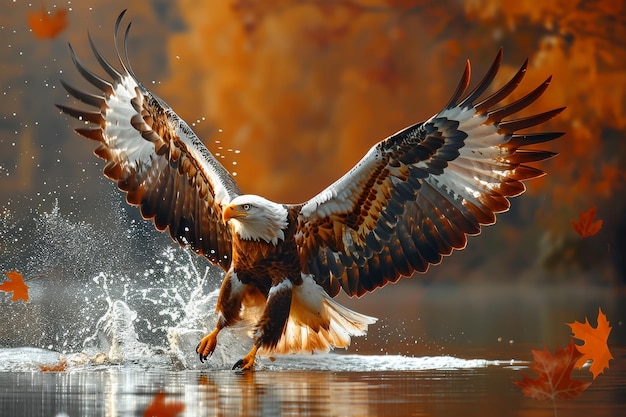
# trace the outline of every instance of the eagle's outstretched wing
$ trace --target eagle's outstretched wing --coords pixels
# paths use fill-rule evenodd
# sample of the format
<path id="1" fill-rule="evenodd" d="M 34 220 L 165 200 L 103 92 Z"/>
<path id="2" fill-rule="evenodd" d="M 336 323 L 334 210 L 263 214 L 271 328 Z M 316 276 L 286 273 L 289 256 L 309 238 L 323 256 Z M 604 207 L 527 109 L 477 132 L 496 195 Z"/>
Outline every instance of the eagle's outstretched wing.
<path id="1" fill-rule="evenodd" d="M 200 141 L 188 125 L 174 113 L 168 105 L 140 84 L 129 65 L 126 43 L 130 27 L 129 23 L 124 38 L 125 63 L 117 48 L 117 57 L 122 70 L 116 69 L 98 52 L 90 36 L 89 40 L 96 59 L 112 80 L 105 80 L 88 69 L 77 57 L 70 45 L 73 62 L 83 77 L 101 92 L 96 95 L 79 90 L 62 81 L 67 92 L 80 101 L 97 109 L 92 111 L 77 109 L 63 105 L 57 105 L 65 113 L 91 125 L 75 129 L 79 134 L 100 143 L 94 153 L 107 162 L 103 172 L 126 193 L 128 203 L 138 206 L 144 218 L 153 220 L 158 231 L 168 229 L 172 238 L 184 246 L 189 246 L 197 253 L 204 255 L 213 263 L 228 269 L 231 259 L 231 237 L 229 229 L 222 220 L 220 203 L 227 202 L 241 193 L 233 178 Z M 115 44 L 118 49 L 117 35 L 124 11 L 118 17 L 115 27 Z"/>
<path id="2" fill-rule="evenodd" d="M 561 112 L 562 108 L 528 117 L 507 121 L 503 119 L 525 108 L 541 96 L 550 82 L 550 78 L 523 98 L 507 105 L 499 105 L 520 83 L 526 71 L 527 61 L 507 84 L 490 96 L 479 101 L 480 97 L 491 84 L 498 70 L 502 55 L 501 49 L 493 64 L 477 87 L 463 99 L 470 77 L 469 61 L 456 91 L 444 109 L 428 120 L 409 127 L 376 144 L 351 171 L 301 207 L 297 238 L 302 262 L 330 295 L 335 296 L 342 287 L 347 294 L 359 296 L 416 271 L 424 272 L 430 264 L 438 264 L 443 256 L 466 245 L 467 235 L 479 234 L 481 226 L 495 223 L 495 214 L 509 209 L 509 197 L 516 196 L 526 191 L 522 181 L 544 175 L 541 171 L 523 164 L 547 159 L 555 154 L 550 152 L 525 149 L 526 146 L 559 138 L 563 133 L 516 133 L 521 130 L 541 124 Z"/>

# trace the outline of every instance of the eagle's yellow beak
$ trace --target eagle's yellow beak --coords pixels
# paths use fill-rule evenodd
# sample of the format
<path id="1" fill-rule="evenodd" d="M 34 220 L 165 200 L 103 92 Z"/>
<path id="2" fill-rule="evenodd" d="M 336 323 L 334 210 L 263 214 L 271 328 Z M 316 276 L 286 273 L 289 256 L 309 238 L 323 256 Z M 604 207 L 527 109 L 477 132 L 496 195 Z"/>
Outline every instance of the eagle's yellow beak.
<path id="1" fill-rule="evenodd" d="M 231 218 L 246 217 L 247 215 L 246 213 L 239 210 L 238 211 L 238 206 L 237 206 L 233 204 L 229 204 L 224 210 L 222 216 L 225 223 L 229 221 Z"/>

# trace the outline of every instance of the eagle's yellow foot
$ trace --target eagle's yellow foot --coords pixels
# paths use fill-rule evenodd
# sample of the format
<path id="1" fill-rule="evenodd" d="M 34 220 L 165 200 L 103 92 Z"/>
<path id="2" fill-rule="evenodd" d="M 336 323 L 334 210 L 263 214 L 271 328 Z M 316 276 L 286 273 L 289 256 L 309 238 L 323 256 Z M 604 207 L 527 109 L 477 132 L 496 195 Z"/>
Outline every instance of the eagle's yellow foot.
<path id="1" fill-rule="evenodd" d="M 232 369 L 250 370 L 254 368 L 256 353 L 259 348 L 255 345 L 246 356 L 235 363 Z"/>
<path id="2" fill-rule="evenodd" d="M 196 348 L 196 352 L 199 354 L 199 358 L 202 363 L 212 354 L 216 347 L 217 343 L 217 335 L 220 331 L 217 328 L 201 339 L 199 343 Z"/>

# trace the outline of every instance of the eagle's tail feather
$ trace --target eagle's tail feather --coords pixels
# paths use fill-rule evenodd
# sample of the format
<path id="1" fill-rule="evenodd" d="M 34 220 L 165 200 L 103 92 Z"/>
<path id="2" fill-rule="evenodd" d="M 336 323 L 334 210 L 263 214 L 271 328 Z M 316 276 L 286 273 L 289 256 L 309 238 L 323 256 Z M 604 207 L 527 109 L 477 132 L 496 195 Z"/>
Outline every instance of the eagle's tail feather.
<path id="1" fill-rule="evenodd" d="M 290 315 L 281 338 L 276 346 L 272 349 L 261 349 L 261 354 L 309 353 L 316 352 L 326 352 L 333 348 L 344 348 L 350 346 L 351 336 L 363 336 L 367 331 L 368 325 L 374 323 L 378 319 L 354 311 L 338 303 L 332 298 L 309 276 L 303 276 L 303 285 L 295 286 L 293 291 Z"/>

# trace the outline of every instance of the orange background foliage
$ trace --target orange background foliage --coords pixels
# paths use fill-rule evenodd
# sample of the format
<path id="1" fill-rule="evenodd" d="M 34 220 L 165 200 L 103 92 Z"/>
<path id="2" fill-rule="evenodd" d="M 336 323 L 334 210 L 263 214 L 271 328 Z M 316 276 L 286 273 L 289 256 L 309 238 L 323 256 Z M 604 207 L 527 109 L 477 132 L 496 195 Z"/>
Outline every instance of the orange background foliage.
<path id="1" fill-rule="evenodd" d="M 568 205 L 578 203 L 580 196 L 592 194 L 600 198 L 608 198 L 625 177 L 622 154 L 606 149 L 601 138 L 611 133 L 622 134 L 626 128 L 625 108 L 626 86 L 626 52 L 617 40 L 626 38 L 623 2 L 519 2 L 467 1 L 464 9 L 447 8 L 440 2 L 417 1 L 309 2 L 279 1 L 260 2 L 240 0 L 233 2 L 205 2 L 203 6 L 190 7 L 192 2 L 181 1 L 181 14 L 189 29 L 170 39 L 168 51 L 182 58 L 171 63 L 171 76 L 161 91 L 181 114 L 208 115 L 208 123 L 213 130 L 223 129 L 219 136 L 209 131 L 208 137 L 217 137 L 242 153 L 236 158 L 239 180 L 245 190 L 266 195 L 279 201 L 303 201 L 348 170 L 373 143 L 411 123 L 427 118 L 439 109 L 452 92 L 466 57 L 473 59 L 477 77 L 502 44 L 505 50 L 505 64 L 500 81 L 512 73 L 527 55 L 532 59 L 529 72 L 517 98 L 554 73 L 554 82 L 539 104 L 544 109 L 567 105 L 569 110 L 550 127 L 567 131 L 569 136 L 554 146 L 562 155 L 550 164 L 551 193 L 557 201 Z M 455 14 L 465 13 L 464 28 Z M 561 176 L 575 181 L 551 181 Z"/>
<path id="2" fill-rule="evenodd" d="M 530 194 L 514 201 L 514 213 L 503 216 L 491 239 L 483 236 L 471 246 L 501 247 L 506 243 L 512 263 L 524 251 L 537 252 L 538 241 L 544 242 L 542 262 L 555 268 L 586 267 L 611 258 L 626 275 L 626 263 L 623 259 L 626 203 L 623 198 L 626 160 L 626 13 L 624 0 L 569 1 L 559 0 L 505 2 L 501 0 L 436 1 L 432 0 L 232 0 L 157 2 L 138 0 L 131 5 L 127 15 L 133 22 L 129 47 L 133 68 L 145 85 L 168 102 L 236 176 L 242 190 L 282 202 L 302 202 L 316 194 L 351 168 L 374 143 L 412 123 L 426 119 L 441 109 L 455 88 L 467 57 L 472 61 L 473 83 L 477 82 L 502 46 L 505 60 L 495 86 L 501 85 L 529 56 L 529 70 L 513 101 L 553 75 L 552 85 L 532 109 L 538 112 L 566 105 L 566 111 L 543 128 L 568 132 L 561 140 L 539 147 L 558 152 L 559 156 L 539 166 L 550 174 L 529 184 Z M 67 101 L 56 80 L 61 76 L 74 84 L 81 85 L 68 57 L 66 41 L 70 40 L 80 56 L 95 68 L 86 36 L 87 28 L 107 56 L 114 57 L 111 43 L 114 18 L 128 3 L 114 2 L 80 2 L 68 12 L 69 27 L 54 41 L 38 41 L 32 36 L 18 38 L 0 52 L 5 93 L 0 123 L 0 193 L 4 197 L 23 192 L 35 192 L 51 178 L 81 178 L 98 175 L 101 165 L 84 173 L 85 165 L 94 165 L 93 146 L 70 133 L 73 124 L 53 109 L 53 103 Z M 593 205 L 605 223 L 591 251 L 576 236 L 569 221 Z M 0 22 L 6 26 L 40 7 L 15 5 L 7 9 Z M 538 229 L 527 235 L 529 224 Z"/>
<path id="3" fill-rule="evenodd" d="M 618 223 L 626 204 L 613 202 L 624 190 L 626 158 L 626 49 L 620 39 L 626 39 L 626 17 L 624 1 L 579 2 L 575 1 L 525 1 L 473 0 L 464 3 L 429 1 L 266 1 L 239 0 L 231 2 L 209 2 L 197 9 L 188 1 L 181 1 L 181 15 L 189 29 L 169 39 L 168 51 L 181 58 L 171 62 L 171 76 L 161 91 L 181 114 L 196 118 L 207 114 L 207 122 L 198 126 L 204 137 L 220 139 L 226 166 L 236 173 L 243 190 L 285 202 L 303 202 L 346 172 L 377 141 L 410 124 L 431 116 L 445 104 L 455 87 L 467 57 L 472 61 L 473 83 L 477 82 L 501 45 L 504 49 L 504 64 L 497 81 L 504 82 L 528 56 L 531 62 L 525 80 L 510 100 L 521 97 L 552 74 L 552 85 L 531 111 L 542 111 L 566 105 L 567 110 L 543 129 L 568 132 L 560 141 L 543 146 L 561 155 L 539 166 L 550 174 L 528 186 L 541 203 L 530 202 L 521 209 L 545 231 L 546 263 L 554 268 L 595 264 L 607 255 L 586 250 L 569 239 L 572 231 L 568 220 L 588 206 L 599 205 L 599 216 Z M 507 243 L 521 238 L 519 230 L 502 228 Z M 191 86 L 183 96 L 179 93 L 184 85 Z M 236 155 L 227 153 L 229 148 L 242 151 Z M 611 245 L 616 252 L 623 247 L 620 243 Z"/>

